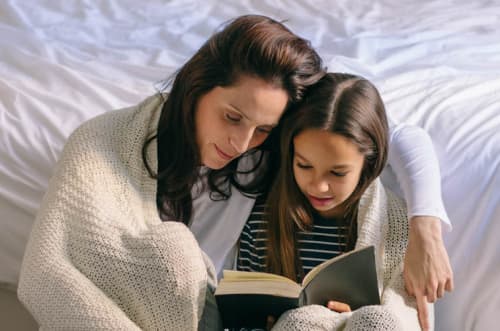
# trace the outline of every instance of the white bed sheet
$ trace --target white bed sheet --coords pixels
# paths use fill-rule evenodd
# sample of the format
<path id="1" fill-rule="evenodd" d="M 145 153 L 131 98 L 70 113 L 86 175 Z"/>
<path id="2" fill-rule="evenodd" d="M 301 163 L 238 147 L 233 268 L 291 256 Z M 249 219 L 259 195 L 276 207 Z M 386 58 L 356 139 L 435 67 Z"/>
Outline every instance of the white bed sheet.
<path id="1" fill-rule="evenodd" d="M 345 71 L 360 74 L 374 81 L 379 87 L 392 120 L 418 124 L 429 132 L 435 144 L 441 164 L 444 201 L 455 230 L 445 236 L 455 274 L 456 290 L 439 302 L 436 308 L 436 325 L 438 330 L 490 330 L 499 322 L 500 298 L 500 192 L 500 3 L 496 1 L 451 1 L 431 0 L 422 2 L 389 0 L 359 1 L 220 1 L 75 1 L 59 0 L 33 1 L 11 0 L 0 2 L 0 282 L 16 285 L 23 252 L 30 229 L 55 163 L 67 137 L 82 122 L 105 111 L 134 104 L 155 91 L 153 83 L 170 75 L 190 56 L 223 21 L 244 13 L 261 13 L 279 19 L 286 19 L 289 27 L 312 42 L 331 71 Z"/>

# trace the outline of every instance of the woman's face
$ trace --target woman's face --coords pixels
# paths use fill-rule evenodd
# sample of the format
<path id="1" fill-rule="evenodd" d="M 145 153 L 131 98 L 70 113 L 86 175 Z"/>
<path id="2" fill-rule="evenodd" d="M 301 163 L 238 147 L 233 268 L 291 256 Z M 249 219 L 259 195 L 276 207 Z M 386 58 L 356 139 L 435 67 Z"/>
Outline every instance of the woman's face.
<path id="1" fill-rule="evenodd" d="M 216 87 L 201 97 L 197 105 L 195 116 L 196 138 L 200 152 L 202 164 L 212 169 L 220 169 L 245 152 L 263 143 L 271 131 L 277 124 L 286 107 L 288 99 L 287 92 L 283 89 L 275 87 L 261 79 L 243 75 L 234 85 L 225 87 Z"/>
<path id="2" fill-rule="evenodd" d="M 310 129 L 302 132 L 294 138 L 294 145 L 293 168 L 295 180 L 299 188 L 315 210 L 325 217 L 332 217 L 343 216 L 344 212 L 342 203 L 346 201 L 355 189 L 359 181 L 364 160 L 364 156 L 350 140 L 341 135 L 321 130 Z"/>

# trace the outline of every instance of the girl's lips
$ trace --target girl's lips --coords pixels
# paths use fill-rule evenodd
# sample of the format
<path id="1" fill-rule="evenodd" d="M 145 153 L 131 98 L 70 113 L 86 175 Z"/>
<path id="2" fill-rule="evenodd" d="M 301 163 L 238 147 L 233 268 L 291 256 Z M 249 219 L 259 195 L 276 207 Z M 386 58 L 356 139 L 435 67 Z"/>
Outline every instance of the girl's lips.
<path id="1" fill-rule="evenodd" d="M 219 149 L 217 145 L 215 145 L 215 148 L 220 157 L 225 160 L 230 160 L 234 157 L 232 156 L 231 156 L 225 153 L 220 149 Z"/>
<path id="2" fill-rule="evenodd" d="M 333 199 L 333 197 L 323 198 L 316 197 L 311 195 L 308 195 L 308 197 L 310 201 L 313 206 L 324 206 L 330 203 Z"/>

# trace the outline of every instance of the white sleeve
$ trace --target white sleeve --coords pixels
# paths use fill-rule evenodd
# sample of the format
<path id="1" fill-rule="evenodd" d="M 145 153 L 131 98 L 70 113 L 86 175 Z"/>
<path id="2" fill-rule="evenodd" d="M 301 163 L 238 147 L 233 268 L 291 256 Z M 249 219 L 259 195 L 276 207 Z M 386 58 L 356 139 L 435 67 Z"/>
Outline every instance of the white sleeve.
<path id="1" fill-rule="evenodd" d="M 412 125 L 402 123 L 397 125 L 390 125 L 389 138 L 388 169 L 385 169 L 382 178 L 385 184 L 394 189 L 398 195 L 401 195 L 401 189 L 407 204 L 409 219 L 414 216 L 434 216 L 440 218 L 449 232 L 452 228 L 451 223 L 444 207 L 441 194 L 441 179 L 439 166 L 439 162 L 435 153 L 432 141 L 426 131 L 419 127 Z M 398 182 L 394 183 L 394 174 Z M 391 177 L 392 175 L 393 181 L 391 186 Z M 399 191 L 396 185 L 399 184 Z"/>

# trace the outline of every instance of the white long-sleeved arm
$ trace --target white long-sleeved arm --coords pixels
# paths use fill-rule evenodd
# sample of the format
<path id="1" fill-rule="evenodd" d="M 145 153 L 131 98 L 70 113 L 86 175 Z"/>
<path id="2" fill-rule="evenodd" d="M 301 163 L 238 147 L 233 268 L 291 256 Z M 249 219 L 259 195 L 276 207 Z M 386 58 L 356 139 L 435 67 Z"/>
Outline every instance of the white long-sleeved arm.
<path id="1" fill-rule="evenodd" d="M 398 125 L 390 124 L 390 130 L 388 164 L 388 169 L 384 170 L 382 178 L 389 186 L 394 188 L 394 175 L 407 203 L 409 220 L 414 216 L 434 216 L 440 218 L 445 225 L 448 231 L 452 229 L 451 223 L 444 207 L 441 194 L 441 179 L 439 166 L 439 162 L 435 153 L 432 141 L 426 131 L 419 127 L 403 123 Z M 396 193 L 401 195 L 401 191 Z M 391 179 L 393 182 L 391 186 Z"/>

